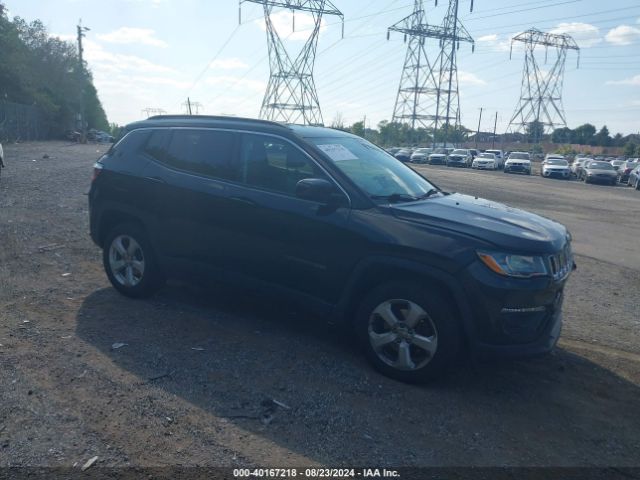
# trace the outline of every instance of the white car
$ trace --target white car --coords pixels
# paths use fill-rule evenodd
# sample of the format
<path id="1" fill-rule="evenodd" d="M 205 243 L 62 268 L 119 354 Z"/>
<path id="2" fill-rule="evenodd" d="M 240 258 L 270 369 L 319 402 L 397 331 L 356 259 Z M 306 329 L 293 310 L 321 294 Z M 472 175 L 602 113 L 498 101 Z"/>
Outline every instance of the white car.
<path id="1" fill-rule="evenodd" d="M 571 174 L 570 168 L 567 161 L 563 158 L 557 158 L 557 156 L 549 156 L 542 162 L 541 167 L 540 175 L 547 178 L 552 177 L 562 178 L 565 179 L 569 179 Z"/>
<path id="2" fill-rule="evenodd" d="M 427 163 L 429 155 L 432 153 L 433 149 L 431 148 L 419 148 L 413 152 L 409 160 L 413 163 Z"/>
<path id="3" fill-rule="evenodd" d="M 531 164 L 530 157 L 529 153 L 525 152 L 511 152 L 509 156 L 504 165 L 504 173 L 517 172 L 524 173 L 530 175 L 531 173 Z"/>
<path id="4" fill-rule="evenodd" d="M 495 155 L 496 154 L 484 152 L 474 159 L 472 163 L 472 169 L 477 169 L 498 170 L 498 162 Z"/>
<path id="5" fill-rule="evenodd" d="M 490 149 L 484 151 L 484 153 L 491 153 L 495 155 L 496 160 L 498 167 L 496 168 L 503 168 L 504 166 L 504 154 L 502 150 Z"/>

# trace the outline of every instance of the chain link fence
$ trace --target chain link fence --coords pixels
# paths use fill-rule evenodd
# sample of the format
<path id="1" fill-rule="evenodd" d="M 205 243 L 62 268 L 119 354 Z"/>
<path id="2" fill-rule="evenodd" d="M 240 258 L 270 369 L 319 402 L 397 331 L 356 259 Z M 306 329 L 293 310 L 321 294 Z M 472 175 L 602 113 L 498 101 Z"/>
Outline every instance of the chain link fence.
<path id="1" fill-rule="evenodd" d="M 48 138 L 49 130 L 40 111 L 36 106 L 26 105 L 5 101 L 0 101 L 0 141 L 19 141 L 42 140 Z"/>

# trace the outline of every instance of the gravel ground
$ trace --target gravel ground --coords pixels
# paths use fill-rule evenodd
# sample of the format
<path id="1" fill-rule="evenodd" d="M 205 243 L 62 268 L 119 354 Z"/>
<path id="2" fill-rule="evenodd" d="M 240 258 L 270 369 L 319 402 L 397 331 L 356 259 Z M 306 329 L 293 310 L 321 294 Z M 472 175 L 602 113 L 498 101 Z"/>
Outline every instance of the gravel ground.
<path id="1" fill-rule="evenodd" d="M 430 167 L 418 167 L 444 188 L 478 195 L 533 210 L 566 223 L 573 231 L 579 268 L 569 281 L 565 306 L 566 327 L 559 349 L 546 357 L 528 361 L 475 364 L 462 359 L 447 379 L 424 387 L 401 384 L 376 374 L 352 347 L 352 338 L 296 306 L 219 285 L 206 287 L 172 283 L 151 300 L 135 301 L 119 296 L 109 285 L 101 267 L 99 249 L 89 240 L 86 195 L 93 162 L 106 147 L 47 142 L 5 146 L 7 164 L 0 185 L 0 466 L 77 466 L 98 455 L 96 466 L 309 466 L 314 465 L 467 466 L 640 466 L 640 350 L 637 294 L 640 288 L 640 257 L 636 245 L 640 227 L 625 218 L 624 212 L 638 212 L 640 195 L 630 189 L 594 186 L 506 174 Z"/>

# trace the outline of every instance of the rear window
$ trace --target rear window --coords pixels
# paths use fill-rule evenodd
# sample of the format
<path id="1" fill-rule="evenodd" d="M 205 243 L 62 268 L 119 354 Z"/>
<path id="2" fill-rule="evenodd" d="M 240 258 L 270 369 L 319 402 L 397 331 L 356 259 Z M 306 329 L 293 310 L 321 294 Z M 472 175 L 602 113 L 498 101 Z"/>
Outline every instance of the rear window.
<path id="1" fill-rule="evenodd" d="M 607 162 L 592 162 L 588 165 L 590 169 L 595 169 L 612 170 L 613 168 L 611 164 Z"/>

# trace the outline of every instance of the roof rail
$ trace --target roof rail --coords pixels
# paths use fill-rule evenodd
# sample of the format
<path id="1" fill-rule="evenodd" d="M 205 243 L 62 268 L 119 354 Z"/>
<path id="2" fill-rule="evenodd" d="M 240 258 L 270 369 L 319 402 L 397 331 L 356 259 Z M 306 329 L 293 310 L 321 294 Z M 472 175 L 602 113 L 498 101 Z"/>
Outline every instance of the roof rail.
<path id="1" fill-rule="evenodd" d="M 195 115 L 173 114 L 167 115 L 157 115 L 149 117 L 145 120 L 197 120 L 201 119 L 210 120 L 218 120 L 231 121 L 235 120 L 240 121 L 248 121 L 273 126 L 277 126 L 287 128 L 284 124 L 267 120 L 251 118 L 220 115 L 217 116 L 213 115 Z"/>

